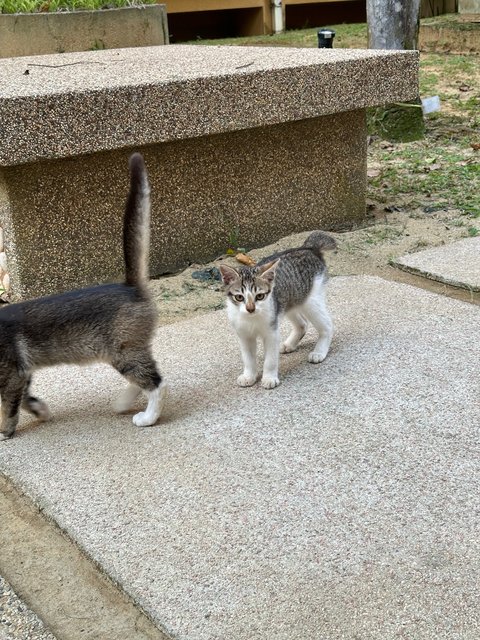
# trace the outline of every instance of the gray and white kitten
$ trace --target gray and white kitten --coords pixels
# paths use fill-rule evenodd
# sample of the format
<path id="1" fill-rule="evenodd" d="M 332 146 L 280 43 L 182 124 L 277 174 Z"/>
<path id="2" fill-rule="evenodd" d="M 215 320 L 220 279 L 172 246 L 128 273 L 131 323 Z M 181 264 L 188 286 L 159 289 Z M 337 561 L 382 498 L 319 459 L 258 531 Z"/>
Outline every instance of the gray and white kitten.
<path id="1" fill-rule="evenodd" d="M 257 380 L 257 339 L 262 340 L 265 354 L 261 385 L 270 390 L 279 384 L 278 368 L 280 352 L 285 353 L 294 351 L 305 334 L 309 320 L 319 334 L 318 341 L 308 357 L 309 362 L 318 363 L 324 360 L 328 353 L 333 333 L 333 325 L 325 303 L 324 287 L 327 279 L 327 271 L 322 251 L 336 248 L 334 237 L 320 231 L 313 231 L 301 247 L 280 252 L 262 259 L 254 268 L 244 267 L 237 269 L 225 265 L 219 266 L 227 296 L 227 309 L 228 317 L 239 338 L 244 370 L 237 380 L 239 386 L 252 386 Z M 280 348 L 279 319 L 285 314 L 293 326 L 291 333 Z"/>
<path id="2" fill-rule="evenodd" d="M 50 417 L 47 404 L 30 393 L 32 372 L 38 368 L 61 364 L 83 364 L 96 361 L 108 363 L 130 382 L 115 407 L 118 412 L 127 411 L 142 390 L 149 396 L 146 410 L 133 416 L 135 426 L 152 426 L 160 416 L 166 388 L 151 353 L 151 341 L 157 322 L 157 312 L 148 290 L 148 258 L 150 227 L 150 190 L 143 158 L 138 152 L 130 157 L 130 190 L 125 209 L 123 237 L 126 274 L 124 283 L 101 285 L 6 306 L 0 309 L 0 386 L 2 419 L 0 441 L 13 437 L 19 418 L 19 409 L 23 408 L 43 421 Z"/>

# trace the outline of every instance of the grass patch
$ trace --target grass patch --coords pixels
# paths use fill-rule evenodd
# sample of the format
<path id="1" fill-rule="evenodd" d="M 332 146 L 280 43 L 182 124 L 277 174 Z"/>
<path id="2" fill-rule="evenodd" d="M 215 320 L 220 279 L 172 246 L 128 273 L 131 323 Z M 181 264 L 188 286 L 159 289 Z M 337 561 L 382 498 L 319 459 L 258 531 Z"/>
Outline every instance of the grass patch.
<path id="1" fill-rule="evenodd" d="M 480 180 L 480 164 L 476 162 L 469 144 L 469 138 L 460 139 L 456 145 L 446 148 L 430 143 L 427 133 L 426 139 L 410 145 L 399 145 L 380 155 L 380 163 L 385 167 L 380 176 L 371 180 L 369 186 L 369 196 L 383 203 L 390 203 L 399 197 L 405 207 L 426 207 L 426 214 L 445 208 L 454 208 L 466 215 L 473 217 L 480 217 L 480 195 L 476 186 Z"/>
<path id="2" fill-rule="evenodd" d="M 319 28 L 310 28 L 312 29 L 291 30 L 278 34 L 233 38 L 196 40 L 189 43 L 209 45 L 262 46 L 304 47 L 311 48 L 318 46 L 317 32 Z M 364 22 L 357 24 L 349 24 L 331 25 L 336 33 L 334 43 L 336 48 L 363 48 L 367 46 L 367 26 Z"/>
<path id="3" fill-rule="evenodd" d="M 465 31 L 470 31 L 475 30 L 478 28 L 475 23 L 468 20 L 462 20 L 459 14 L 446 14 L 424 19 L 421 22 L 426 26 L 433 25 L 437 27 L 444 27 L 452 30 Z"/>
<path id="4" fill-rule="evenodd" d="M 387 226 L 383 228 L 375 228 L 366 232 L 365 242 L 370 245 L 373 245 L 385 242 L 386 241 L 394 241 L 399 239 L 403 234 L 405 230 L 394 227 Z"/>
<path id="5" fill-rule="evenodd" d="M 57 0 L 0 0 L 0 13 L 5 13 L 9 14 L 22 13 L 56 12 L 82 10 L 92 10 L 138 6 L 144 4 L 155 4 L 155 0 Z"/>

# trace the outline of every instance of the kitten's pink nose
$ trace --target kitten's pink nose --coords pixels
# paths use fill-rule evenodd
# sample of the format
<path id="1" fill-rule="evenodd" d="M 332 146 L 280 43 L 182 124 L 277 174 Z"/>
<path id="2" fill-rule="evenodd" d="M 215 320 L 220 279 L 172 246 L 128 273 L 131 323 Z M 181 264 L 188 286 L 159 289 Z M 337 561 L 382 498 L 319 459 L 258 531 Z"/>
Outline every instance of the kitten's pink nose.
<path id="1" fill-rule="evenodd" d="M 253 313 L 255 310 L 255 305 L 253 304 L 248 304 L 247 303 L 246 308 L 249 313 Z"/>

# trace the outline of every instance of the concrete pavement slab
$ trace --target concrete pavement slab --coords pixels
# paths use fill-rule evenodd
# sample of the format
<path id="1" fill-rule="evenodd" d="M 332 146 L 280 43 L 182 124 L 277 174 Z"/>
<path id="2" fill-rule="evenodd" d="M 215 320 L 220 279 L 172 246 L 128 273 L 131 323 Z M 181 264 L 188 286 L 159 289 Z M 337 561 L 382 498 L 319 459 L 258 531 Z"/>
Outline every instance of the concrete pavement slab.
<path id="1" fill-rule="evenodd" d="M 123 381 L 108 367 L 60 368 L 39 372 L 34 388 L 49 403 L 56 420 L 40 426 L 24 415 L 18 436 L 0 446 L 0 470 L 11 478 L 172 636 L 180 640 L 291 640 L 420 638 L 477 639 L 480 632 L 480 516 L 478 511 L 480 483 L 479 407 L 480 313 L 478 307 L 375 277 L 333 278 L 328 295 L 337 330 L 329 357 L 319 366 L 305 362 L 314 337 L 308 334 L 298 352 L 281 356 L 281 385 L 276 390 L 242 389 L 234 384 L 240 369 L 240 352 L 222 311 L 161 328 L 154 343 L 158 360 L 172 387 L 165 415 L 158 426 L 141 430 L 132 426 L 130 416 L 114 417 L 109 405 Z"/>
<path id="2" fill-rule="evenodd" d="M 393 261 L 395 266 L 419 275 L 451 285 L 468 289 L 474 291 L 480 291 L 480 236 L 461 240 L 453 243 L 429 249 L 412 254 L 408 254 Z"/>

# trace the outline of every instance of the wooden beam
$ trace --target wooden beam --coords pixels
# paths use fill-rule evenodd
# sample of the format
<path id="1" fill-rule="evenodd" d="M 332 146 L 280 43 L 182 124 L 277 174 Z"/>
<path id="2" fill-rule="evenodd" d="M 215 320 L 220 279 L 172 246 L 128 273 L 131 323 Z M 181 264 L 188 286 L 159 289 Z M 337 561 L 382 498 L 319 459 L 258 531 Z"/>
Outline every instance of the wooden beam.
<path id="1" fill-rule="evenodd" d="M 166 0 L 167 13 L 203 12 L 204 11 L 221 10 L 251 8 L 263 8 L 265 4 L 264 0 L 203 0 L 200 2 L 197 0 Z"/>

